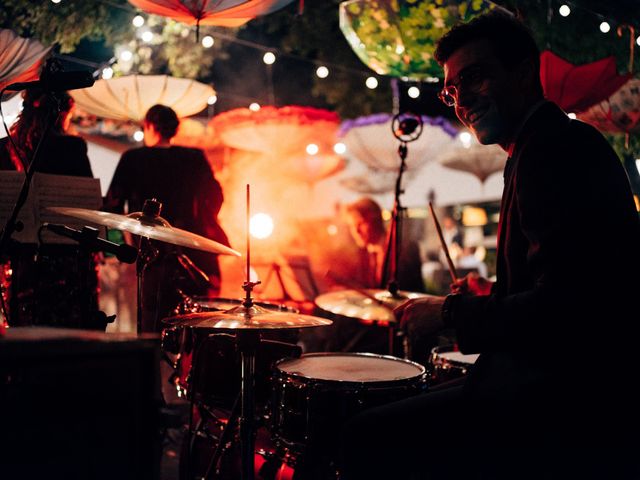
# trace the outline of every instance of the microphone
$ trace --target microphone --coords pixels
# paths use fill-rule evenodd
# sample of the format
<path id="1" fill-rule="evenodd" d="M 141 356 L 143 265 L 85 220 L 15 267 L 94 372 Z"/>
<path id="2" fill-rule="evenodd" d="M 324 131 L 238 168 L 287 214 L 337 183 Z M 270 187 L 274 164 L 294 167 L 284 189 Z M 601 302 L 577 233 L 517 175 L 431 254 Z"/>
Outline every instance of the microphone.
<path id="1" fill-rule="evenodd" d="M 399 135 L 412 135 L 419 125 L 419 120 L 413 117 L 408 117 L 400 120 L 399 125 L 397 131 Z"/>
<path id="2" fill-rule="evenodd" d="M 94 79 L 90 71 L 71 71 L 69 72 L 58 72 L 46 74 L 41 76 L 40 80 L 28 82 L 19 82 L 8 85 L 4 90 L 18 91 L 36 87 L 41 88 L 46 91 L 50 92 L 71 90 L 76 89 L 80 89 L 92 86 L 94 83 Z"/>
<path id="3" fill-rule="evenodd" d="M 137 258 L 137 249 L 131 245 L 123 244 L 121 245 L 98 237 L 98 230 L 92 227 L 84 226 L 81 231 L 61 224 L 44 223 L 42 227 L 58 235 L 73 239 L 82 245 L 90 248 L 93 250 L 107 252 L 115 255 L 119 261 L 130 264 L 135 262 Z"/>
<path id="4" fill-rule="evenodd" d="M 423 121 L 421 116 L 408 112 L 398 113 L 393 117 L 391 126 L 393 135 L 399 140 L 403 142 L 411 142 L 417 139 L 422 132 L 423 126 Z"/>

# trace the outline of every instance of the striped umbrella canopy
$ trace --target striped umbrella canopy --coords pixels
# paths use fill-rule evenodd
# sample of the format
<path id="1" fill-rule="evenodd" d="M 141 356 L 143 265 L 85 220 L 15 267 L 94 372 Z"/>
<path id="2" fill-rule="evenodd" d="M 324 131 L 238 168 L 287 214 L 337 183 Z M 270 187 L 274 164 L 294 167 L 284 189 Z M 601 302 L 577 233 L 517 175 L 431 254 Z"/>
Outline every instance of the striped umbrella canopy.
<path id="1" fill-rule="evenodd" d="M 393 115 L 386 113 L 380 113 L 343 121 L 339 133 L 340 141 L 345 144 L 347 158 L 361 162 L 373 170 L 397 172 L 400 162 L 398 151 L 399 140 L 393 135 L 392 129 Z M 406 161 L 407 170 L 412 171 L 418 169 L 428 161 L 434 158 L 443 151 L 454 145 L 454 137 L 458 133 L 456 128 L 447 120 L 441 117 L 434 118 L 422 116 L 423 128 L 420 138 L 408 144 L 408 153 Z"/>
<path id="2" fill-rule="evenodd" d="M 33 81 L 38 79 L 40 70 L 44 59 L 52 48 L 46 47 L 36 40 L 21 37 L 11 30 L 5 29 L 0 29 L 0 90 L 12 83 Z"/>
<path id="3" fill-rule="evenodd" d="M 171 18 L 177 21 L 191 25 L 211 25 L 229 27 L 236 27 L 244 24 L 255 17 L 268 14 L 282 8 L 294 0 L 160 0 L 128 0 L 131 4 L 148 13 Z"/>
<path id="4" fill-rule="evenodd" d="M 448 168 L 459 170 L 472 174 L 476 177 L 484 184 L 492 174 L 503 171 L 507 158 L 507 154 L 503 149 L 496 145 L 482 145 L 471 135 L 467 131 L 467 136 L 460 135 L 455 147 L 441 154 L 437 159 L 440 164 Z"/>
<path id="5" fill-rule="evenodd" d="M 172 108 L 180 118 L 196 114 L 207 107 L 207 100 L 216 93 L 212 87 L 191 79 L 179 78 L 163 75 L 130 75 L 106 80 L 102 79 L 95 82 L 93 86 L 88 88 L 70 91 L 78 107 L 89 113 L 105 119 L 140 122 L 144 119 L 147 110 L 154 105 L 161 104 Z"/>

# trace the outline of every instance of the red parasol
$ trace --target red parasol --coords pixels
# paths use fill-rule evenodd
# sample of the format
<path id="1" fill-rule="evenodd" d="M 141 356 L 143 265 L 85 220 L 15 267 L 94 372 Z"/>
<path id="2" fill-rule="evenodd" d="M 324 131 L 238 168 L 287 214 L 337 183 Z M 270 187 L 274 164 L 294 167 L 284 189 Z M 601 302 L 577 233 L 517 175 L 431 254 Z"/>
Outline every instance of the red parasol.
<path id="1" fill-rule="evenodd" d="M 594 105 L 606 99 L 616 91 L 631 78 L 630 74 L 618 75 L 616 67 L 615 57 L 611 56 L 591 63 L 580 65 L 574 65 L 548 50 L 541 52 L 540 61 L 540 76 L 546 98 L 555 102 L 564 110 L 568 112 L 582 112 Z"/>
<path id="2" fill-rule="evenodd" d="M 212 25 L 230 27 L 236 27 L 244 24 L 255 17 L 268 14 L 282 8 L 294 0 L 219 0 L 215 1 L 203 0 L 129 0 L 130 3 L 148 13 L 171 18 L 180 22 L 192 25 Z"/>

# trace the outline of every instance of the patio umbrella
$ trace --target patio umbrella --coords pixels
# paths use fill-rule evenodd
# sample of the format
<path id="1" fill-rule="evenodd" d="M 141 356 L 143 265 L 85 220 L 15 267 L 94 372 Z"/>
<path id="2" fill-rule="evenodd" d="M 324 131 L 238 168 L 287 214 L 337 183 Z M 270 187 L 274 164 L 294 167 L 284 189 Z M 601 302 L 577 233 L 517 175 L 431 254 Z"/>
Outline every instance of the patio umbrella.
<path id="1" fill-rule="evenodd" d="M 591 63 L 580 65 L 574 65 L 548 50 L 541 52 L 540 58 L 541 64 L 540 75 L 546 98 L 555 102 L 564 110 L 568 112 L 582 112 L 609 97 L 631 78 L 630 74 L 618 75 L 616 67 L 616 61 L 614 56 L 607 57 Z"/>
<path id="2" fill-rule="evenodd" d="M 216 93 L 211 86 L 189 79 L 179 78 L 163 75 L 131 75 L 104 80 L 99 80 L 91 87 L 70 92 L 79 107 L 86 112 L 102 118 L 127 121 L 141 122 L 149 108 L 156 104 L 162 104 L 172 108 L 180 118 L 198 113 L 207 107 L 207 99 Z"/>
<path id="3" fill-rule="evenodd" d="M 244 24 L 255 17 L 272 13 L 290 3 L 294 0 L 218 0 L 214 1 L 204 0 L 128 0 L 131 4 L 148 13 L 171 18 L 180 22 L 192 25 L 212 25 L 230 27 L 236 27 Z"/>
<path id="4" fill-rule="evenodd" d="M 215 116 L 210 122 L 224 144 L 237 149 L 275 156 L 291 156 L 300 155 L 310 143 L 318 144 L 318 154 L 333 150 L 333 144 L 339 124 L 339 118 L 337 114 L 326 110 L 299 106 L 287 106 L 279 108 L 270 106 L 266 106 L 255 112 L 246 108 L 233 109 Z"/>
<path id="5" fill-rule="evenodd" d="M 437 159 L 440 164 L 451 169 L 460 170 L 471 174 L 478 178 L 483 185 L 491 174 L 501 172 L 504 168 L 508 154 L 497 145 L 481 145 L 472 136 L 469 142 L 462 142 L 454 148 L 444 153 Z"/>
<path id="6" fill-rule="evenodd" d="M 339 135 L 340 141 L 346 145 L 346 158 L 355 159 L 375 170 L 391 171 L 397 172 L 400 162 L 397 150 L 399 142 L 392 133 L 391 125 L 393 118 L 392 114 L 380 113 L 344 121 L 341 125 Z M 423 128 L 421 136 L 415 141 L 408 144 L 408 153 L 406 161 L 407 170 L 411 171 L 419 168 L 426 162 L 434 158 L 441 152 L 454 145 L 454 137 L 458 132 L 446 119 L 439 117 L 434 118 L 423 116 Z"/>
<path id="7" fill-rule="evenodd" d="M 40 70 L 44 59 L 50 51 L 51 47 L 46 47 L 36 40 L 28 38 L 21 37 L 11 30 L 5 29 L 0 29 L 0 90 L 12 83 L 21 82 L 26 82 L 38 79 Z"/>
<path id="8" fill-rule="evenodd" d="M 627 135 L 640 131 L 640 79 L 634 78 L 628 81 L 623 85 L 607 99 L 593 106 L 585 112 L 578 115 L 580 119 L 593 125 L 601 131 L 613 133 L 623 133 Z"/>
<path id="9" fill-rule="evenodd" d="M 361 61 L 378 74 L 417 80 L 423 80 L 442 76 L 442 71 L 433 58 L 436 41 L 440 38 L 456 23 L 467 20 L 489 8 L 489 2 L 481 1 L 464 1 L 442 0 L 438 2 L 427 0 L 351 0 L 340 3 L 339 11 L 340 28 L 351 47 Z"/>

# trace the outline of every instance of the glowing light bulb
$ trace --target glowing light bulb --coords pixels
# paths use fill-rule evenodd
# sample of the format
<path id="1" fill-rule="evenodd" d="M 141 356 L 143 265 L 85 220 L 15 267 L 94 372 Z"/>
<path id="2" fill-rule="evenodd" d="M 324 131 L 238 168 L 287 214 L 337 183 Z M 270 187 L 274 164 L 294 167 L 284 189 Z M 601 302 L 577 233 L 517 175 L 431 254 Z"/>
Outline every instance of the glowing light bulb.
<path id="1" fill-rule="evenodd" d="M 413 86 L 409 88 L 407 93 L 410 98 L 418 98 L 420 95 L 420 91 L 418 87 L 414 86 Z"/>
<path id="2" fill-rule="evenodd" d="M 258 103 L 254 102 L 250 104 L 249 107 L 250 110 L 255 112 L 259 111 L 261 107 Z"/>
<path id="3" fill-rule="evenodd" d="M 344 143 L 338 142 L 340 143 L 336 143 L 333 148 L 335 153 L 340 155 L 346 153 L 347 149 L 346 145 Z"/>
<path id="4" fill-rule="evenodd" d="M 605 21 L 600 24 L 600 31 L 603 33 L 607 33 L 609 32 L 611 28 L 609 23 Z"/>
<path id="5" fill-rule="evenodd" d="M 134 132 L 133 137 L 136 142 L 139 142 L 143 140 L 144 138 L 144 134 L 142 131 L 138 130 L 139 131 Z"/>
<path id="6" fill-rule="evenodd" d="M 142 40 L 147 43 L 151 42 L 153 39 L 153 34 L 151 31 L 147 30 L 148 31 L 143 32 L 141 36 Z"/>
<path id="7" fill-rule="evenodd" d="M 131 51 L 127 50 L 123 50 L 120 54 L 120 59 L 126 62 L 131 61 L 133 57 L 133 53 Z"/>
<path id="8" fill-rule="evenodd" d="M 137 15 L 133 18 L 132 23 L 133 25 L 138 28 L 143 26 L 145 22 L 145 21 L 144 17 L 140 15 Z"/>
<path id="9" fill-rule="evenodd" d="M 470 133 L 468 132 L 461 132 L 458 137 L 464 148 L 470 148 L 472 138 Z"/>
<path id="10" fill-rule="evenodd" d="M 326 78 L 329 74 L 329 69 L 325 66 L 319 66 L 316 71 L 316 75 L 320 78 Z"/>
<path id="11" fill-rule="evenodd" d="M 276 57 L 274 53 L 270 52 L 266 52 L 263 57 L 263 62 L 268 65 L 272 65 L 276 60 Z"/>
<path id="12" fill-rule="evenodd" d="M 212 36 L 208 35 L 204 37 L 203 36 L 201 43 L 204 48 L 210 48 L 214 45 L 215 41 L 215 40 Z"/>
<path id="13" fill-rule="evenodd" d="M 107 80 L 112 78 L 114 73 L 113 69 L 111 67 L 107 67 L 105 68 L 104 68 L 101 75 L 103 79 Z"/>
<path id="14" fill-rule="evenodd" d="M 273 232 L 274 228 L 274 224 L 272 218 L 268 214 L 262 213 L 257 213 L 250 218 L 249 224 L 249 228 L 250 234 L 254 237 L 259 239 L 263 239 L 269 237 Z"/>
<path id="15" fill-rule="evenodd" d="M 306 146 L 306 152 L 310 155 L 315 155 L 319 152 L 319 148 L 317 144 L 311 143 Z"/>
<path id="16" fill-rule="evenodd" d="M 568 5 L 564 4 L 559 8 L 559 12 L 561 16 L 566 17 L 570 15 L 571 11 L 570 7 Z"/>
<path id="17" fill-rule="evenodd" d="M 370 89 L 375 89 L 378 85 L 378 80 L 374 77 L 368 77 L 365 82 L 366 86 Z"/>

